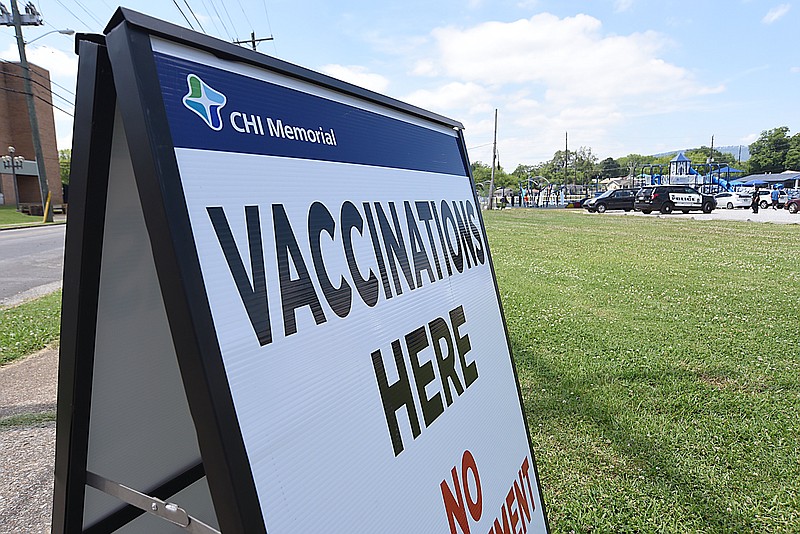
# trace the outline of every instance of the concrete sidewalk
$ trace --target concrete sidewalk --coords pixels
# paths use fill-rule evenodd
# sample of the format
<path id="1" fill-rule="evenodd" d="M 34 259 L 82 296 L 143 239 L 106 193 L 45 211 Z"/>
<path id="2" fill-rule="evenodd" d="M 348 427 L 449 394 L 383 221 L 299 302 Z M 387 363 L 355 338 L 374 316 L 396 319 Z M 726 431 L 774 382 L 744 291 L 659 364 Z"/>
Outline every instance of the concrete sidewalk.
<path id="1" fill-rule="evenodd" d="M 45 349 L 18 361 L 0 368 L 0 533 L 49 533 L 51 520 L 56 423 L 52 420 L 55 413 L 57 392 L 58 350 Z M 38 416 L 48 421 L 41 423 L 31 422 L 31 416 Z"/>

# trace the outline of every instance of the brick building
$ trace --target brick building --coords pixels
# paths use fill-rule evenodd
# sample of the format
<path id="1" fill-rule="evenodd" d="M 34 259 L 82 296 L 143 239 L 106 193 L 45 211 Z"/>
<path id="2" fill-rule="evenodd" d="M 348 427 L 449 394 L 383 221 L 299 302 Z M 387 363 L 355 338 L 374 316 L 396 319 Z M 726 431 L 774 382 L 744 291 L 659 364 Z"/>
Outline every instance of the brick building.
<path id="1" fill-rule="evenodd" d="M 41 198 L 30 123 L 24 89 L 23 71 L 18 63 L 1 62 L 0 67 L 0 155 L 8 155 L 8 147 L 13 146 L 16 150 L 16 155 L 23 156 L 26 160 L 22 168 L 17 170 L 17 181 L 20 204 L 40 204 Z M 61 181 L 53 111 L 49 71 L 31 64 L 31 79 L 48 184 L 52 205 L 63 204 Z M 6 169 L 0 163 L 0 191 L 4 196 L 4 201 L 7 206 L 16 204 L 11 169 Z"/>

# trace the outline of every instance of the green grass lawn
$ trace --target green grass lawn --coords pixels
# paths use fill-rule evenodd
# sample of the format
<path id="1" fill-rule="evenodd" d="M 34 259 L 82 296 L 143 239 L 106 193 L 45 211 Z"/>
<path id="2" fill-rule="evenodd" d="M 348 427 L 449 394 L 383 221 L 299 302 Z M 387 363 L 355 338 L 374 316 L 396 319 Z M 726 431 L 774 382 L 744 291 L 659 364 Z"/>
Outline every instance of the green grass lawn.
<path id="1" fill-rule="evenodd" d="M 41 223 L 42 219 L 42 216 L 32 216 L 18 212 L 16 210 L 15 205 L 2 205 L 0 208 L 0 226 L 11 225 L 15 225 L 29 223 Z"/>
<path id="2" fill-rule="evenodd" d="M 485 218 L 552 532 L 800 532 L 800 232 L 797 226 L 617 216 L 590 216 L 584 213 L 546 210 L 510 210 L 487 213 Z"/>
<path id="3" fill-rule="evenodd" d="M 626 216 L 596 215 L 559 210 L 507 210 L 484 214 L 551 528 L 554 533 L 657 532 L 800 532 L 800 230 L 798 226 Z M 35 350 L 57 338 L 60 292 L 0 313 L 0 362 Z"/>
<path id="4" fill-rule="evenodd" d="M 59 337 L 60 321 L 61 290 L 48 295 L 10 308 L 0 309 L 0 365 L 8 363 L 25 355 L 35 352 L 56 341 Z"/>

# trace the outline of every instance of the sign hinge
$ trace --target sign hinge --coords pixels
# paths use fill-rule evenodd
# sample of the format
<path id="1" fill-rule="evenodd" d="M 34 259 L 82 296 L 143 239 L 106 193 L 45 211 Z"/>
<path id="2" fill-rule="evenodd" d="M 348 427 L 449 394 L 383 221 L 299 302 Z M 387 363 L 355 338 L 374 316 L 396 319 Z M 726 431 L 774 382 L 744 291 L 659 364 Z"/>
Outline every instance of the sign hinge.
<path id="1" fill-rule="evenodd" d="M 189 516 L 187 512 L 179 506 L 145 494 L 119 483 L 112 481 L 94 473 L 86 471 L 86 484 L 126 503 L 163 519 L 182 528 L 187 532 L 193 534 L 221 534 L 219 531 L 197 519 Z"/>

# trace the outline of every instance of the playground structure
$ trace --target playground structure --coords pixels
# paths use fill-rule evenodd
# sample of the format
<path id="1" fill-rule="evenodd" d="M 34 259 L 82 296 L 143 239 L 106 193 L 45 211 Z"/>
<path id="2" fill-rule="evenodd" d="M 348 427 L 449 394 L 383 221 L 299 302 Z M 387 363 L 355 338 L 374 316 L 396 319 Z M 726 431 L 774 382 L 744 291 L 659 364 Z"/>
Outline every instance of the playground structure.
<path id="1" fill-rule="evenodd" d="M 544 177 L 539 176 L 521 181 L 517 186 L 512 188 L 506 187 L 497 188 L 494 192 L 495 199 L 493 204 L 496 208 L 511 207 L 537 208 L 570 207 L 579 207 L 580 201 L 594 195 L 597 188 L 593 185 L 584 185 L 570 184 L 564 185 L 551 183 Z M 483 209 L 488 209 L 488 189 L 483 183 L 476 184 L 479 200 Z"/>
<path id="2" fill-rule="evenodd" d="M 726 164 L 714 163 L 692 164 L 682 151 L 670 161 L 666 175 L 663 171 L 665 166 L 660 164 L 649 164 L 641 166 L 639 173 L 634 174 L 631 180 L 632 187 L 637 188 L 652 185 L 671 184 L 690 185 L 703 194 L 714 194 L 724 191 L 733 191 L 738 184 L 734 184 L 736 177 L 732 178 L 731 175 L 741 175 L 744 171 L 732 168 Z"/>

